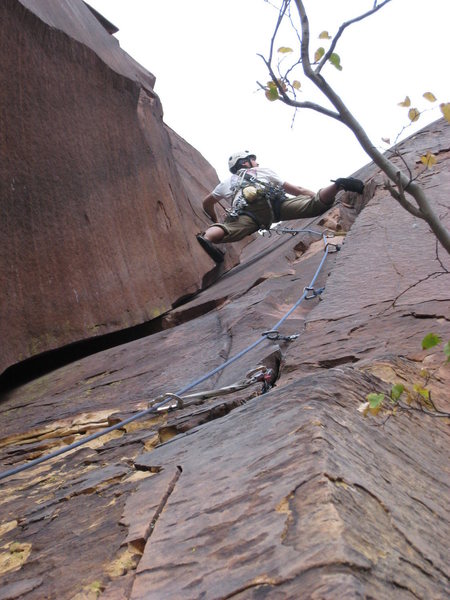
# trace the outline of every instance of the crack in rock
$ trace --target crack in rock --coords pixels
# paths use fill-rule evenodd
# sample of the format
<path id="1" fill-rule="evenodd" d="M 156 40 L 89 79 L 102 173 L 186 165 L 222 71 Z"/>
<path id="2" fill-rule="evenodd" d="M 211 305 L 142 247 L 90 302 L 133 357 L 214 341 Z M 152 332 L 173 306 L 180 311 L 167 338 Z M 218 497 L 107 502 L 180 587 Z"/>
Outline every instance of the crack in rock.
<path id="1" fill-rule="evenodd" d="M 169 474 L 162 472 L 165 478 L 161 481 L 152 477 L 147 480 L 141 485 L 136 493 L 130 499 L 125 508 L 125 515 L 122 520 L 123 524 L 128 525 L 129 531 L 124 543 L 136 550 L 142 555 L 147 543 L 153 532 L 159 519 L 169 500 L 182 473 L 182 466 L 177 466 L 174 475 L 167 481 Z M 148 492 L 154 484 L 158 485 L 159 481 L 167 486 L 158 504 L 148 505 L 145 501 L 148 497 Z M 160 475 L 155 475 L 155 477 L 160 477 Z"/>

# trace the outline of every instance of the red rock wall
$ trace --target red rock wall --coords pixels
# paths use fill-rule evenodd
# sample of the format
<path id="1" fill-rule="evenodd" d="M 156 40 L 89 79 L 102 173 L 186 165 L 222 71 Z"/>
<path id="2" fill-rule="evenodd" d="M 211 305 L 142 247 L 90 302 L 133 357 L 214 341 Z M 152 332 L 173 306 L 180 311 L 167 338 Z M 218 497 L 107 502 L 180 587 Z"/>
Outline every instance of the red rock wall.
<path id="1" fill-rule="evenodd" d="M 27 358 L 70 343 L 139 324 L 167 311 L 180 298 L 196 291 L 213 264 L 197 244 L 194 233 L 205 227 L 206 220 L 201 211 L 203 193 L 218 182 L 214 171 L 185 140 L 178 140 L 198 162 L 194 178 L 189 177 L 189 194 L 173 154 L 170 136 L 163 122 L 162 105 L 152 89 L 154 77 L 124 53 L 81 0 L 37 1 L 4 0 L 0 6 L 0 104 L 2 120 L 0 139 L 0 197 L 2 218 L 0 226 L 1 328 L 0 373 L 9 366 Z"/>

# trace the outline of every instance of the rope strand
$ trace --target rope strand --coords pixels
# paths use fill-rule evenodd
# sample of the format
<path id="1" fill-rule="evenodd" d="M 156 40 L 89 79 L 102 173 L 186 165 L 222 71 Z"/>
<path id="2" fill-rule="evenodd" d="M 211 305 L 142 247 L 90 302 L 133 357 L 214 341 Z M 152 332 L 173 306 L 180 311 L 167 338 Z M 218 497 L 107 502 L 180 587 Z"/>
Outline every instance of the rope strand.
<path id="1" fill-rule="evenodd" d="M 139 412 L 132 416 L 118 423 L 50 453 L 8 470 L 0 473 L 0 480 L 1 480 L 24 471 L 79 447 L 87 443 L 111 432 L 121 428 L 130 423 L 144 417 L 149 414 L 157 412 L 159 407 L 167 403 L 167 398 L 166 398 L 148 408 Z M 302 295 L 286 314 L 278 322 L 271 330 L 263 333 L 261 337 L 244 349 L 214 369 L 183 387 L 174 393 L 174 396 L 180 396 L 240 359 L 246 354 L 268 339 L 268 335 L 273 331 L 278 329 L 303 301 L 308 293 L 306 288 Z M 325 245 L 324 254 L 316 271 L 308 287 L 312 288 L 322 268 L 329 251 L 329 245 L 326 238 L 326 234 L 319 233 L 322 235 Z"/>

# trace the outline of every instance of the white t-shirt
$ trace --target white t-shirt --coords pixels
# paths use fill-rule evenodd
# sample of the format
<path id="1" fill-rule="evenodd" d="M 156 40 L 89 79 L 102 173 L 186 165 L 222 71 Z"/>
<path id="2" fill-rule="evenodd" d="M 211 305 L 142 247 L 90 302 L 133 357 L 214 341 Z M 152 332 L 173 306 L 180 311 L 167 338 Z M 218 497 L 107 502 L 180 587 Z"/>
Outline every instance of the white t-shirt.
<path id="1" fill-rule="evenodd" d="M 212 194 L 215 198 L 227 200 L 232 205 L 237 198 L 242 180 L 242 170 L 237 173 L 239 174 L 234 174 L 228 179 L 218 184 L 212 192 Z M 257 167 L 244 170 L 249 175 L 264 183 L 271 183 L 282 186 L 283 181 L 276 173 L 269 169 Z"/>

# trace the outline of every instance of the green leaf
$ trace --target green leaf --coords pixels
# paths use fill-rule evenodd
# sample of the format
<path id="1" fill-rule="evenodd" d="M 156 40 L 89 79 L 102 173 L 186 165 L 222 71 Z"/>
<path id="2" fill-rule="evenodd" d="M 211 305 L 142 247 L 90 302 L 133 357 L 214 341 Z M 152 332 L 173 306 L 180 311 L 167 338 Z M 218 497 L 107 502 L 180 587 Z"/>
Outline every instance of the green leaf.
<path id="1" fill-rule="evenodd" d="M 403 384 L 394 384 L 391 389 L 390 396 L 393 401 L 396 402 L 399 400 L 405 389 Z"/>
<path id="2" fill-rule="evenodd" d="M 293 52 L 293 49 L 289 47 L 285 47 L 283 46 L 278 49 L 279 54 L 280 53 L 289 53 Z"/>
<path id="3" fill-rule="evenodd" d="M 322 58 L 325 53 L 325 49 L 322 47 L 321 47 L 317 49 L 314 55 L 314 61 L 317 62 Z"/>
<path id="4" fill-rule="evenodd" d="M 447 342 L 444 347 L 444 353 L 447 358 L 447 362 L 450 362 L 450 342 Z"/>
<path id="5" fill-rule="evenodd" d="M 329 60 L 333 66 L 340 71 L 342 70 L 342 67 L 340 63 L 340 58 L 338 54 L 334 53 L 332 53 L 329 59 Z"/>
<path id="6" fill-rule="evenodd" d="M 331 37 L 328 32 L 329 31 L 323 31 L 318 35 L 319 39 L 331 39 Z"/>
<path id="7" fill-rule="evenodd" d="M 433 347 L 442 342 L 442 338 L 438 335 L 433 333 L 429 333 L 423 338 L 422 343 L 422 349 L 425 350 Z"/>
<path id="8" fill-rule="evenodd" d="M 415 384 L 414 387 L 414 391 L 420 395 L 424 400 L 428 401 L 430 393 L 428 389 L 424 388 L 417 384 Z"/>
<path id="9" fill-rule="evenodd" d="M 272 102 L 278 100 L 279 98 L 279 96 L 278 91 L 276 87 L 271 87 L 266 90 L 265 95 L 268 100 Z"/>
<path id="10" fill-rule="evenodd" d="M 369 403 L 371 409 L 375 409 L 381 406 L 382 403 L 385 397 L 386 396 L 382 393 L 376 394 L 378 393 L 369 393 L 366 398 Z"/>
<path id="11" fill-rule="evenodd" d="M 366 396 L 368 406 L 368 410 L 371 415 L 377 415 L 382 408 L 385 395 L 381 393 L 377 394 L 378 393 L 371 393 Z"/>
<path id="12" fill-rule="evenodd" d="M 271 102 L 275 101 L 279 99 L 279 94 L 276 82 L 272 80 L 267 83 L 267 87 L 265 93 L 266 98 Z"/>
<path id="13" fill-rule="evenodd" d="M 292 87 L 297 90 L 299 90 L 301 88 L 301 84 L 298 80 L 294 80 L 292 84 Z"/>

